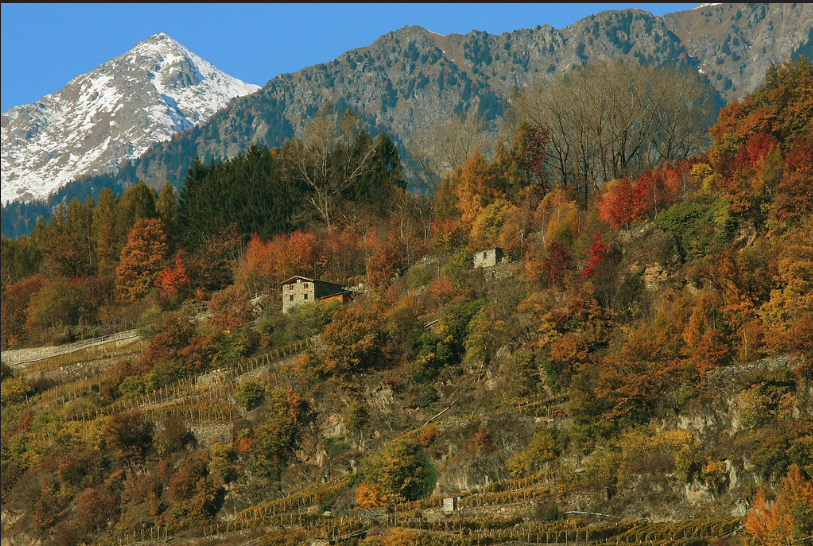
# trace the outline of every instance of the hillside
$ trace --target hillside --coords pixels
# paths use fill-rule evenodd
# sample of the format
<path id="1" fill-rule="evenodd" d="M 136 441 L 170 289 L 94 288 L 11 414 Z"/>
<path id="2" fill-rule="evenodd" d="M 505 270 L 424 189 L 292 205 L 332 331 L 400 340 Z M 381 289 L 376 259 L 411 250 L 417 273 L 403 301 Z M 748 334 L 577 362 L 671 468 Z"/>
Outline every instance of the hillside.
<path id="1" fill-rule="evenodd" d="M 813 138 L 813 65 L 802 59 L 770 68 L 763 87 L 723 108 L 711 131 L 709 152 L 661 164 L 599 186 L 554 182 L 539 167 L 556 135 L 522 122 L 490 159 L 476 150 L 429 195 L 410 194 L 399 184 L 397 150 L 328 110 L 321 113 L 319 128 L 343 127 L 328 148 L 313 146 L 314 132 L 278 151 L 257 147 L 222 164 L 192 164 L 179 204 L 169 184 L 158 194 L 141 183 L 96 205 L 76 203 L 29 238 L 4 242 L 2 266 L 2 545 L 94 543 L 433 545 L 602 543 L 736 546 L 803 542 L 813 535 Z M 205 222 L 226 210 L 237 218 L 241 178 L 255 181 L 254 198 L 281 172 L 301 184 L 299 210 L 327 195 L 332 206 L 309 214 L 303 228 L 262 236 L 239 230 L 257 220 L 250 211 L 230 226 Z M 347 288 L 352 298 L 315 300 L 320 279 Z M 45 347 L 109 333 L 111 329 L 129 334 L 86 341 L 58 350 Z M 388 173 L 385 198 L 370 189 Z M 282 313 L 283 297 L 301 304 Z M 371 175 L 347 178 L 346 167 Z M 314 184 L 316 172 L 334 176 Z"/>

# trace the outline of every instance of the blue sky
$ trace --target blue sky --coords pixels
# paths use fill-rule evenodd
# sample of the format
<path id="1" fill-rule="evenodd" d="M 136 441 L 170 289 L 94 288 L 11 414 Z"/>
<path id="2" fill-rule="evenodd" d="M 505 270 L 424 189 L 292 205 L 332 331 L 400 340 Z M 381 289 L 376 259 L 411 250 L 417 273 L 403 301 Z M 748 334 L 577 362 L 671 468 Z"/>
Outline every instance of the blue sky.
<path id="1" fill-rule="evenodd" d="M 382 35 L 408 25 L 417 25 L 439 34 L 466 33 L 476 29 L 495 34 L 546 24 L 561 29 L 590 14 L 613 9 L 638 8 L 659 15 L 693 8 L 699 4 L 569 4 L 471 3 L 467 4 L 419 3 L 330 3 L 196 4 L 156 3 L 134 4 L 98 3 L 64 4 L 2 3 L 0 22 L 2 113 L 14 106 L 33 103 L 48 94 L 58 91 L 74 77 L 91 71 L 99 65 L 127 51 L 152 34 L 164 32 L 219 69 L 248 83 L 263 85 L 278 74 L 294 72 L 307 66 L 330 61 L 349 50 L 369 45 Z"/>

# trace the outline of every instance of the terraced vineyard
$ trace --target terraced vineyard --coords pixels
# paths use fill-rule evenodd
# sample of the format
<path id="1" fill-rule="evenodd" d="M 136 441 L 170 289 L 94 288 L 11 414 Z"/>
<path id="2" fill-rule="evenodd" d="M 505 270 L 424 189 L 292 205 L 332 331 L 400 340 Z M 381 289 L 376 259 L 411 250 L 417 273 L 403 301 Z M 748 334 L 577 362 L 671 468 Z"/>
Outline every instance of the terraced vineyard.
<path id="1" fill-rule="evenodd" d="M 367 537 L 407 537 L 411 544 L 431 545 L 542 544 L 706 545 L 719 538 L 735 536 L 742 528 L 742 517 L 695 519 L 676 522 L 626 521 L 612 515 L 574 511 L 558 521 L 540 522 L 528 517 L 529 509 L 556 496 L 573 476 L 563 467 L 530 476 L 499 481 L 484 488 L 461 492 L 453 497 L 432 496 L 418 501 L 391 502 L 381 508 L 353 508 L 336 511 L 330 509 L 338 498 L 351 492 L 360 478 L 353 472 L 247 506 L 214 522 L 156 525 L 136 531 L 108 532 L 99 539 L 98 544 L 201 544 L 274 544 L 279 534 L 298 538 L 302 544 L 362 544 Z M 118 414 L 137 411 L 148 421 L 161 422 L 171 415 L 180 417 L 187 426 L 232 425 L 244 417 L 245 412 L 233 399 L 238 384 L 249 379 L 262 385 L 280 387 L 291 383 L 290 365 L 318 343 L 318 338 L 312 338 L 238 362 L 230 366 L 194 376 L 142 395 L 91 407 L 83 402 L 97 394 L 109 375 L 104 371 L 91 377 L 87 376 L 46 389 L 32 398 L 32 402 L 71 409 L 65 415 L 85 431 L 98 428 L 96 422 Z M 20 368 L 27 374 L 58 373 L 69 375 L 71 370 L 99 361 L 97 353 L 76 355 L 67 360 L 65 354 L 42 359 Z M 459 429 L 478 417 L 474 415 L 446 414 L 460 397 L 460 387 L 450 406 L 401 437 L 416 437 L 431 427 L 443 431 Z M 557 397 L 516 405 L 513 410 L 517 415 L 548 419 L 562 414 L 568 397 Z M 116 350 L 107 349 L 103 360 L 123 362 L 134 357 L 133 346 L 118 344 Z"/>

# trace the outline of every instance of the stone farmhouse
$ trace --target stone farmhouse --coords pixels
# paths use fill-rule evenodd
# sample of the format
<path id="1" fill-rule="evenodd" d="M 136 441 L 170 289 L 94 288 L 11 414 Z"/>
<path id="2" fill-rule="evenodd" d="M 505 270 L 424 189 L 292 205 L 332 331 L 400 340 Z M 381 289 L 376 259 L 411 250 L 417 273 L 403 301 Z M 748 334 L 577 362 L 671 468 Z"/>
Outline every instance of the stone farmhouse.
<path id="1" fill-rule="evenodd" d="M 282 311 L 286 313 L 293 308 L 302 304 L 317 301 L 325 301 L 337 299 L 344 303 L 350 300 L 352 293 L 341 285 L 327 281 L 312 279 L 300 276 L 294 276 L 279 283 L 281 288 L 282 298 Z"/>

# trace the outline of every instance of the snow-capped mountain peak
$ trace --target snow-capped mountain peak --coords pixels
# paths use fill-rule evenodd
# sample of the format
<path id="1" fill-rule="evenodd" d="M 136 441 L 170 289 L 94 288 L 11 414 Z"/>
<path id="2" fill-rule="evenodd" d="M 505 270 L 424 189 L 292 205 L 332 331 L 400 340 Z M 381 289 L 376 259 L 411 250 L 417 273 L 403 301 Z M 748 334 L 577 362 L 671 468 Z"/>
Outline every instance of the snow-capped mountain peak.
<path id="1" fill-rule="evenodd" d="M 64 88 L 29 105 L 12 108 L 2 114 L 2 202 L 25 201 L 44 198 L 67 183 L 84 175 L 116 171 L 123 162 L 141 155 L 151 144 L 165 140 L 208 119 L 233 98 L 253 93 L 259 86 L 245 83 L 222 72 L 167 35 L 160 32 L 140 42 L 131 50 L 101 65 L 91 72 L 72 79 Z"/>

